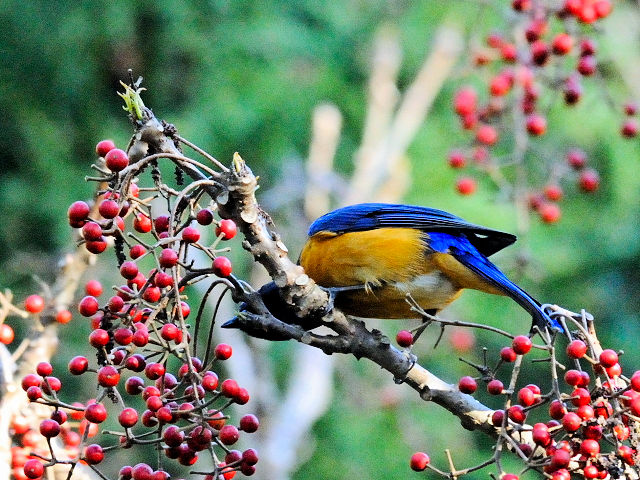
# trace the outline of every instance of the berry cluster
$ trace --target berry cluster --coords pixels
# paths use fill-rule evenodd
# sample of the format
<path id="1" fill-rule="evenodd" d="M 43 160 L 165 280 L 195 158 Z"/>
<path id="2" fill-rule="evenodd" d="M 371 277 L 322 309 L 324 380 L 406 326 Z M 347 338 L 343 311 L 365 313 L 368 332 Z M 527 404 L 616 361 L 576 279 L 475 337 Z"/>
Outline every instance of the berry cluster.
<path id="1" fill-rule="evenodd" d="M 141 189 L 127 172 L 138 166 L 131 164 L 127 153 L 106 139 L 95 147 L 100 158 L 95 168 L 103 175 L 94 179 L 109 186 L 100 195 L 94 207 L 80 200 L 69 206 L 68 217 L 71 226 L 80 229 L 81 241 L 88 251 L 97 254 L 104 252 L 110 243 L 114 244 L 123 283 L 107 298 L 100 299 L 104 292 L 100 282 L 91 279 L 85 286 L 85 296 L 78 303 L 78 313 L 90 320 L 92 329 L 87 342 L 95 351 L 95 362 L 85 355 L 76 355 L 67 363 L 71 375 L 92 376 L 99 391 L 95 399 L 78 398 L 78 391 L 60 382 L 49 363 L 44 362 L 21 380 L 28 400 L 54 407 L 51 416 L 40 423 L 39 430 L 20 428 L 20 416 L 14 419 L 15 442 L 14 473 L 15 478 L 40 479 L 48 466 L 82 462 L 97 468 L 113 449 L 153 444 L 162 449 L 166 458 L 187 466 L 194 465 L 203 453 L 213 457 L 213 468 L 201 473 L 207 478 L 230 480 L 238 471 L 246 475 L 253 475 L 258 458 L 256 450 L 232 450 L 242 432 L 253 433 L 259 428 L 258 418 L 250 414 L 243 416 L 237 425 L 231 424 L 225 410 L 232 404 L 245 405 L 250 394 L 233 379 L 219 380 L 216 364 L 232 357 L 232 347 L 226 344 L 206 348 L 202 357 L 197 355 L 201 308 L 192 327 L 190 323 L 191 310 L 184 292 L 186 285 L 211 277 L 214 281 L 206 296 L 218 285 L 225 289 L 235 285 L 230 259 L 219 254 L 229 249 L 220 247 L 220 242 L 236 237 L 236 223 L 227 219 L 215 220 L 215 209 L 199 205 L 200 195 L 193 195 L 189 186 L 181 192 L 162 183 L 160 169 L 151 163 L 154 186 Z M 169 479 L 169 474 L 158 465 L 142 464 L 122 466 L 120 480 Z M 47 308 L 42 297 L 34 294 L 25 300 L 25 310 L 37 315 Z M 201 241 L 201 227 L 213 226 L 215 237 L 209 246 Z M 108 416 L 116 418 L 121 428 L 116 432 L 101 429 Z M 195 250 L 209 258 L 211 262 L 204 268 L 195 268 Z M 104 441 L 90 443 L 99 432 L 109 435 L 117 441 L 105 447 Z M 56 320 L 67 324 L 72 314 L 65 310 L 56 313 Z M 152 200 L 164 197 L 167 210 L 158 212 Z M 46 441 L 35 449 L 34 436 Z M 125 226 L 129 218 L 132 225 L 130 230 Z"/>
<path id="2" fill-rule="evenodd" d="M 561 185 L 564 180 L 573 180 L 581 192 L 592 192 L 598 189 L 600 181 L 597 170 L 587 167 L 587 155 L 578 149 L 564 152 L 567 161 L 554 161 L 538 181 L 540 186 L 514 185 L 540 171 L 540 159 L 534 150 L 539 150 L 540 139 L 547 131 L 546 104 L 559 89 L 567 106 L 575 105 L 582 97 L 584 80 L 597 74 L 597 47 L 591 35 L 594 30 L 593 24 L 608 16 L 612 8 L 609 0 L 567 0 L 559 7 L 548 2 L 513 1 L 512 6 L 518 20 L 509 34 L 494 33 L 487 36 L 485 46 L 472 53 L 473 66 L 483 70 L 486 92 L 480 93 L 472 86 L 463 86 L 455 94 L 453 105 L 462 129 L 472 133 L 473 141 L 468 147 L 450 151 L 447 162 L 452 169 L 464 169 L 472 166 L 492 179 L 497 185 L 513 195 L 519 195 L 522 190 L 531 190 L 530 208 L 546 223 L 556 223 L 562 215 L 558 203 L 564 195 Z M 636 136 L 638 128 L 635 105 L 630 103 L 624 107 L 628 117 L 621 130 L 624 137 Z M 455 189 L 462 195 L 472 195 L 478 188 L 476 179 L 469 174 L 458 178 Z M 512 168 L 527 171 L 526 175 L 513 175 Z"/>
<path id="3" fill-rule="evenodd" d="M 535 346 L 530 337 L 520 335 L 513 338 L 511 345 L 501 348 L 497 365 L 493 368 L 483 365 L 474 365 L 480 373 L 479 377 L 465 376 L 459 379 L 457 389 L 464 394 L 476 394 L 480 382 L 485 383 L 488 396 L 501 398 L 502 407 L 492 412 L 489 421 L 501 434 L 499 442 L 504 443 L 524 461 L 526 468 L 540 471 L 553 480 L 624 478 L 636 478 L 627 474 L 637 472 L 640 441 L 637 435 L 640 419 L 640 370 L 628 377 L 624 376 L 617 351 L 609 349 L 601 350 L 590 329 L 581 328 L 566 346 L 565 362 L 573 365 L 572 369 L 561 364 L 555 353 L 557 339 L 544 335 L 545 345 Z M 551 366 L 551 385 L 531 384 L 518 387 L 518 377 L 522 363 L 532 354 L 534 347 L 536 351 L 544 352 Z M 444 475 L 448 475 L 431 465 L 429 456 L 421 451 L 411 456 L 410 467 L 418 472 L 429 468 Z M 498 374 L 501 367 L 513 365 L 507 382 L 501 380 Z M 399 332 L 397 340 L 401 346 L 411 345 L 407 333 Z M 500 471 L 500 479 L 518 480 L 519 475 Z M 457 477 L 475 469 L 471 468 L 465 471 L 456 472 Z M 564 369 L 564 379 L 559 375 L 559 369 Z M 493 460 L 500 469 L 496 453 Z M 590 367 L 592 374 L 582 368 L 586 366 Z"/>

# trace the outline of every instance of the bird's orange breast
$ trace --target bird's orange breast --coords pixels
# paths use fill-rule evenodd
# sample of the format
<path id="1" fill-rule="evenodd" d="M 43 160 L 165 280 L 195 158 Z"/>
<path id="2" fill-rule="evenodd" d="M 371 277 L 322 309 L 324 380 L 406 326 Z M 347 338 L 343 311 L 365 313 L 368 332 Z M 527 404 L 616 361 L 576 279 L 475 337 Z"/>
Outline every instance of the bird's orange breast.
<path id="1" fill-rule="evenodd" d="M 300 255 L 300 263 L 307 274 L 323 287 L 365 286 L 366 288 L 339 292 L 336 297 L 336 306 L 348 314 L 369 318 L 410 318 L 419 316 L 411 308 L 406 299 L 408 293 L 426 310 L 432 309 L 441 310 L 459 295 L 461 288 L 440 271 L 432 251 L 427 247 L 425 233 L 412 228 L 381 228 L 372 230 L 339 234 L 328 232 L 319 232 L 309 239 Z"/>
<path id="2" fill-rule="evenodd" d="M 409 228 L 381 228 L 377 229 L 339 234 L 331 232 L 320 232 L 309 238 L 301 253 L 300 262 L 306 273 L 320 285 L 326 287 L 335 287 L 361 285 L 375 286 L 386 283 L 407 281 L 425 271 L 426 266 L 424 261 L 426 245 L 423 240 L 423 232 Z"/>

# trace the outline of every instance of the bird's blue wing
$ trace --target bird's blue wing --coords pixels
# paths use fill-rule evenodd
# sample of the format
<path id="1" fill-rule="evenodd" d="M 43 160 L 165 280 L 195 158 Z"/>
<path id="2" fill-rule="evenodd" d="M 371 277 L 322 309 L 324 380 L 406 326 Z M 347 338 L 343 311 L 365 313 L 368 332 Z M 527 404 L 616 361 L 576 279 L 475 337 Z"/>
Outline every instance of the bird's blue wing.
<path id="1" fill-rule="evenodd" d="M 437 232 L 464 233 L 472 244 L 485 256 L 489 256 L 516 241 L 514 235 L 473 224 L 447 212 L 427 207 L 397 204 L 367 203 L 344 207 L 329 213 L 319 218 L 310 226 L 308 234 L 312 236 L 321 231 L 327 231 L 337 233 L 343 233 L 393 227 L 398 228 L 412 228 L 427 232 Z"/>

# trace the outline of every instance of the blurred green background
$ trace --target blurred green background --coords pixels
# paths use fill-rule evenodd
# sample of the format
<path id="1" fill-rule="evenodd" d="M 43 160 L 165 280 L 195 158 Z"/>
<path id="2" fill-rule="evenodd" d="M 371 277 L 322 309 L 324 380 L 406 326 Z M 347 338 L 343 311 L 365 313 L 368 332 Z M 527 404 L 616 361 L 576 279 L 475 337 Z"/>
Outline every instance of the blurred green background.
<path id="1" fill-rule="evenodd" d="M 72 248 L 72 233 L 66 222 L 66 209 L 72 201 L 90 197 L 93 186 L 84 182 L 94 155 L 94 145 L 103 138 L 111 138 L 124 147 L 131 130 L 115 91 L 129 68 L 145 78 L 145 101 L 159 117 L 175 124 L 182 134 L 227 164 L 233 152 L 238 150 L 262 179 L 262 193 L 275 204 L 278 191 L 295 192 L 273 213 L 289 245 L 300 245 L 304 231 L 287 216 L 301 207 L 300 173 L 309 145 L 311 113 L 320 102 L 333 102 L 343 114 L 343 132 L 336 159 L 338 171 L 348 177 L 366 113 L 366 87 L 374 34 L 384 25 L 397 30 L 404 57 L 399 77 L 400 90 L 408 84 L 427 55 L 437 28 L 444 23 L 460 30 L 471 43 L 480 41 L 487 32 L 510 29 L 509 2 L 496 2 L 498 9 L 483 8 L 474 2 L 348 1 L 343 2 L 293 1 L 93 1 L 21 2 L 5 0 L 0 8 L 0 219 L 0 287 L 13 289 L 18 297 L 38 289 L 34 276 L 50 282 L 59 256 Z M 632 67 L 640 63 L 638 3 L 618 1 L 614 12 L 602 25 L 603 33 L 598 35 L 600 76 L 584 81 L 584 99 L 569 110 L 549 94 L 543 103 L 549 106 L 549 133 L 535 142 L 529 162 L 541 164 L 532 170 L 532 184 L 544 185 L 543 167 L 562 160 L 567 147 L 580 146 L 603 177 L 600 190 L 592 195 L 580 195 L 572 182 L 566 183 L 562 221 L 549 227 L 534 217 L 528 237 L 495 258 L 536 298 L 574 310 L 584 308 L 596 316 L 603 345 L 625 350 L 623 366 L 637 365 L 636 340 L 640 334 L 639 309 L 640 206 L 639 141 L 620 138 L 621 104 L 638 93 L 639 80 Z M 315 449 L 305 454 L 295 478 L 410 478 L 406 460 L 416 448 L 430 452 L 438 465 L 445 467 L 444 447 L 452 447 L 457 465 L 467 465 L 487 455 L 485 437 L 467 433 L 443 410 L 423 402 L 371 364 L 340 357 L 332 406 L 314 428 Z M 457 195 L 453 187 L 457 174 L 445 165 L 449 149 L 469 142 L 450 107 L 454 89 L 467 82 L 480 86 L 494 68 L 478 73 L 466 69 L 463 63 L 444 87 L 409 151 L 413 182 L 406 201 L 449 210 L 473 222 L 508 231 L 516 229 L 516 214 L 510 202 L 496 203 L 495 187 L 481 178 L 479 192 L 469 198 Z M 520 322 L 522 333 L 529 327 L 526 315 L 509 300 L 468 292 L 451 312 L 452 317 L 499 324 Z M 432 350 L 433 338 L 423 341 L 415 353 L 449 381 L 473 372 L 451 354 L 451 343 Z M 474 341 L 495 355 L 501 346 L 497 338 L 479 333 Z M 273 346 L 270 353 L 287 362 L 287 346 Z M 510 269 L 523 254 L 530 260 L 527 269 Z M 479 347 L 464 356 L 480 362 Z M 82 343 L 85 333 L 74 335 Z"/>

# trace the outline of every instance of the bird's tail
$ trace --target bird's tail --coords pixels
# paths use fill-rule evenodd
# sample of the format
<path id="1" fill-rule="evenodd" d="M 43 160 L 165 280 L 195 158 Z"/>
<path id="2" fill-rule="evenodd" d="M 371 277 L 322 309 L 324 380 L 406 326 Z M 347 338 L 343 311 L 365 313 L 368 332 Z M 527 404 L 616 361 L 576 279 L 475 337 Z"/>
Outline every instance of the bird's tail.
<path id="1" fill-rule="evenodd" d="M 454 257 L 460 262 L 494 287 L 514 300 L 532 316 L 532 332 L 537 325 L 542 331 L 546 327 L 563 332 L 564 330 L 562 326 L 558 321 L 553 319 L 542 310 L 541 304 L 509 279 L 492 263 L 483 255 L 479 253 L 475 247 L 466 240 L 457 239 L 455 244 L 449 244 L 449 250 Z"/>

